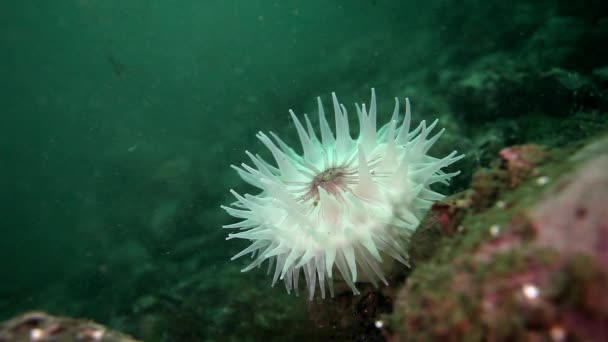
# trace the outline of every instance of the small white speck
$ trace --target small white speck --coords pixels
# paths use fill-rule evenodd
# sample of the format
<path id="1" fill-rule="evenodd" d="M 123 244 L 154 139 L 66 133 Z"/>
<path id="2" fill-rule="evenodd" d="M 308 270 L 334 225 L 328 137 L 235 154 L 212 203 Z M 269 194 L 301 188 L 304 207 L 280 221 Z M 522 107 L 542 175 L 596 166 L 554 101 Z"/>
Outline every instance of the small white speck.
<path id="1" fill-rule="evenodd" d="M 506 206 L 506 205 L 505 201 L 500 200 L 496 202 L 496 207 L 500 209 L 504 209 Z"/>
<path id="2" fill-rule="evenodd" d="M 550 334 L 552 341 L 558 342 L 565 341 L 566 339 L 566 333 L 565 329 L 561 326 L 560 325 L 556 325 L 550 328 Z"/>
<path id="3" fill-rule="evenodd" d="M 100 340 L 103 336 L 104 334 L 104 330 L 103 330 L 99 329 L 101 330 L 96 330 L 91 332 L 91 337 L 96 340 Z"/>
<path id="4" fill-rule="evenodd" d="M 384 326 L 384 322 L 382 320 L 379 320 L 375 321 L 375 327 L 379 329 L 380 329 Z"/>
<path id="5" fill-rule="evenodd" d="M 496 224 L 490 226 L 489 231 L 490 229 L 490 234 L 494 237 L 498 236 L 498 233 L 499 235 L 501 229 L 500 225 Z"/>
<path id="6" fill-rule="evenodd" d="M 38 341 L 44 338 L 45 335 L 43 330 L 39 328 L 35 328 L 30 331 L 30 339 L 33 341 Z"/>
<path id="7" fill-rule="evenodd" d="M 522 287 L 522 291 L 524 295 L 527 299 L 532 300 L 536 299 L 539 295 L 540 291 L 537 286 L 536 286 L 532 284 L 526 284 Z"/>
<path id="8" fill-rule="evenodd" d="M 104 337 L 105 333 L 105 329 L 101 327 L 93 326 L 89 327 L 86 327 L 81 331 L 78 333 L 77 337 L 79 340 L 94 341 L 99 341 Z"/>
<path id="9" fill-rule="evenodd" d="M 538 177 L 536 181 L 537 185 L 542 186 L 543 186 L 549 183 L 550 179 L 549 177 L 545 176 L 540 176 L 542 177 Z"/>

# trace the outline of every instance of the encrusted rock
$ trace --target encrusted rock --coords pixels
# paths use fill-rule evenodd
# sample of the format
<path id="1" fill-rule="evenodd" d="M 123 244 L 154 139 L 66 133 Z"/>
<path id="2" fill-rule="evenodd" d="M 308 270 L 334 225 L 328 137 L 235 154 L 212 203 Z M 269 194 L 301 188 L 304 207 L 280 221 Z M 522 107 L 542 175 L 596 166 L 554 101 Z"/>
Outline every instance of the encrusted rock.
<path id="1" fill-rule="evenodd" d="M 515 189 L 503 189 L 495 194 L 501 204 L 506 196 L 512 205 L 498 205 L 477 213 L 470 213 L 462 222 L 465 228 L 462 234 L 453 237 L 453 242 L 441 244 L 432 259 L 416 268 L 398 294 L 391 328 L 395 331 L 390 341 L 417 341 L 436 340 L 451 341 L 474 340 L 502 341 L 511 340 L 556 341 L 608 341 L 608 301 L 603 293 L 608 286 L 608 185 L 608 150 L 602 148 L 604 139 L 580 149 L 578 153 L 564 152 L 546 165 L 539 166 L 540 161 L 546 158 L 545 150 L 534 145 L 522 145 L 503 150 L 502 156 L 510 166 L 509 173 L 515 172 L 519 187 Z M 538 168 L 544 174 L 554 167 L 553 181 L 541 184 L 537 182 L 519 183 L 527 174 Z M 449 206 L 444 205 L 442 212 L 449 213 Z M 557 177 L 563 170 L 570 170 L 564 175 Z M 512 202 L 517 198 L 524 203 Z"/>
<path id="2" fill-rule="evenodd" d="M 72 342 L 138 342 L 134 339 L 117 331 L 114 331 L 104 326 L 88 320 L 54 316 L 48 314 L 44 312 L 33 311 L 13 318 L 0 324 L 0 342 L 31 342 L 35 341 Z"/>
<path id="3" fill-rule="evenodd" d="M 500 151 L 500 156 L 506 164 L 506 168 L 509 173 L 512 187 L 516 187 L 527 177 L 533 172 L 536 166 L 548 157 L 548 152 L 544 147 L 534 144 L 526 144 L 524 145 L 518 145 L 505 148 Z"/>

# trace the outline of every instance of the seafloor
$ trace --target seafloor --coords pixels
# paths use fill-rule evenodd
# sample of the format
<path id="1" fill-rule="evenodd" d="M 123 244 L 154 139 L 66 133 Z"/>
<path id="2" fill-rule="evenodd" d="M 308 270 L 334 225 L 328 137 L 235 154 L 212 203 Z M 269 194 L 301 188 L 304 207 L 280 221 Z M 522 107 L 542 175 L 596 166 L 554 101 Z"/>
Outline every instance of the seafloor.
<path id="1" fill-rule="evenodd" d="M 244 9 L 221 1 L 182 7 L 165 12 L 161 4 L 88 1 L 60 4 L 25 1 L 17 5 L 0 4 L 0 16 L 13 13 L 1 36 L 6 81 L 1 144 L 3 169 L 2 278 L 0 304 L 0 341 L 30 341 L 34 329 L 63 337 L 62 341 L 95 340 L 98 325 L 83 321 L 24 313 L 38 309 L 53 315 L 86 318 L 146 341 L 608 341 L 608 109 L 608 5 L 603 1 L 428 1 L 423 4 L 395 1 L 261 2 Z M 228 165 L 242 161 L 245 149 L 262 151 L 254 132 L 274 130 L 289 143 L 297 141 L 286 111 L 314 112 L 314 97 L 336 91 L 345 105 L 368 98 L 370 86 L 377 90 L 382 118 L 389 119 L 393 96 L 410 97 L 416 122 L 437 114 L 446 132 L 433 149 L 438 155 L 456 149 L 468 156 L 454 167 L 463 172 L 441 191 L 452 195 L 432 208 L 411 242 L 412 268 L 394 271 L 389 286 L 377 289 L 363 283 L 361 296 L 340 292 L 332 299 L 310 301 L 286 294 L 282 286 L 271 288 L 265 270 L 240 273 L 247 260 L 229 261 L 244 245 L 226 239 L 221 226 L 232 221 L 218 206 L 230 202 L 228 188 L 247 190 Z M 157 27 L 161 23 L 171 29 L 218 36 L 211 51 L 193 38 L 173 36 Z M 131 340 L 124 335 L 107 332 L 105 341 Z M 213 33 L 203 30 L 227 25 Z M 196 21 L 197 8 L 205 20 Z"/>

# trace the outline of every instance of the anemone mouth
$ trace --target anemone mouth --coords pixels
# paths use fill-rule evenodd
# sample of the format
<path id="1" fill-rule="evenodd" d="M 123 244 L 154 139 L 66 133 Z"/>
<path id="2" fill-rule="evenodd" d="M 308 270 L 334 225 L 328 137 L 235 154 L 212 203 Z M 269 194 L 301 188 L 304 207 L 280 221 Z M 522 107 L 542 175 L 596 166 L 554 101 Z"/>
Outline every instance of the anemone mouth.
<path id="1" fill-rule="evenodd" d="M 352 191 L 359 181 L 359 167 L 356 162 L 354 157 L 350 157 L 346 162 L 336 166 L 328 166 L 321 169 L 322 171 L 316 170 L 311 176 L 310 181 L 299 184 L 305 186 L 294 192 L 304 193 L 296 199 L 300 202 L 312 202 L 313 207 L 317 205 L 320 199 L 320 189 L 322 189 L 328 194 L 340 199 L 344 193 Z M 372 159 L 365 162 L 372 178 L 374 178 L 378 175 L 375 169 L 379 166 L 380 159 L 377 156 Z"/>
<path id="2" fill-rule="evenodd" d="M 318 202 L 320 197 L 319 190 L 320 188 L 324 190 L 329 194 L 336 196 L 340 193 L 348 190 L 349 184 L 351 184 L 353 180 L 356 176 L 354 172 L 343 166 L 339 166 L 337 167 L 330 167 L 321 172 L 314 177 L 308 186 L 307 192 L 303 197 L 304 201 L 312 200 L 315 206 Z"/>

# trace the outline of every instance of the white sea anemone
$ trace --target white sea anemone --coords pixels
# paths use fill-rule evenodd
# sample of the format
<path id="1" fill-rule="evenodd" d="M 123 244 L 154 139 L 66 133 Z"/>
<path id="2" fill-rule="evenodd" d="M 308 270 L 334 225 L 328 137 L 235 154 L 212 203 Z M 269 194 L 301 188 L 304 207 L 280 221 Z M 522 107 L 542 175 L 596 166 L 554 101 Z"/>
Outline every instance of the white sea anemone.
<path id="1" fill-rule="evenodd" d="M 274 266 L 273 285 L 280 279 L 284 280 L 288 292 L 297 287 L 300 271 L 304 273 L 310 300 L 314 297 L 317 284 L 324 299 L 326 283 L 333 297 L 334 266 L 339 272 L 338 278 L 342 280 L 357 294 L 356 282 L 363 280 L 377 285 L 379 280 L 387 284 L 382 265 L 393 260 L 408 264 L 407 243 L 430 205 L 444 196 L 430 189 L 431 184 L 439 182 L 445 183 L 460 172 L 444 173 L 441 169 L 462 158 L 456 151 L 441 159 L 428 156 L 427 152 L 445 130 L 428 137 L 438 120 L 427 126 L 424 120 L 415 130 L 410 131 L 410 105 L 407 98 L 404 120 L 399 119 L 399 101 L 395 97 L 395 108 L 390 122 L 376 131 L 376 97 L 372 88 L 370 107 L 356 105 L 359 120 L 360 132 L 356 140 L 351 137 L 346 109 L 332 93 L 335 116 L 336 136 L 328 125 L 320 97 L 318 103 L 320 134 L 319 140 L 308 117 L 304 116 L 306 129 L 290 109 L 303 150 L 301 156 L 271 132 L 272 139 L 261 131 L 256 135 L 270 151 L 276 162 L 276 167 L 266 162 L 258 155 L 246 152 L 254 165 L 232 166 L 245 181 L 262 190 L 258 195 L 241 195 L 231 190 L 237 201 L 230 207 L 222 206 L 230 215 L 243 220 L 223 227 L 241 230 L 229 235 L 227 239 L 238 238 L 250 240 L 252 244 L 231 259 L 251 253 L 255 260 L 242 271 L 249 271 L 268 259 L 270 272 Z"/>

